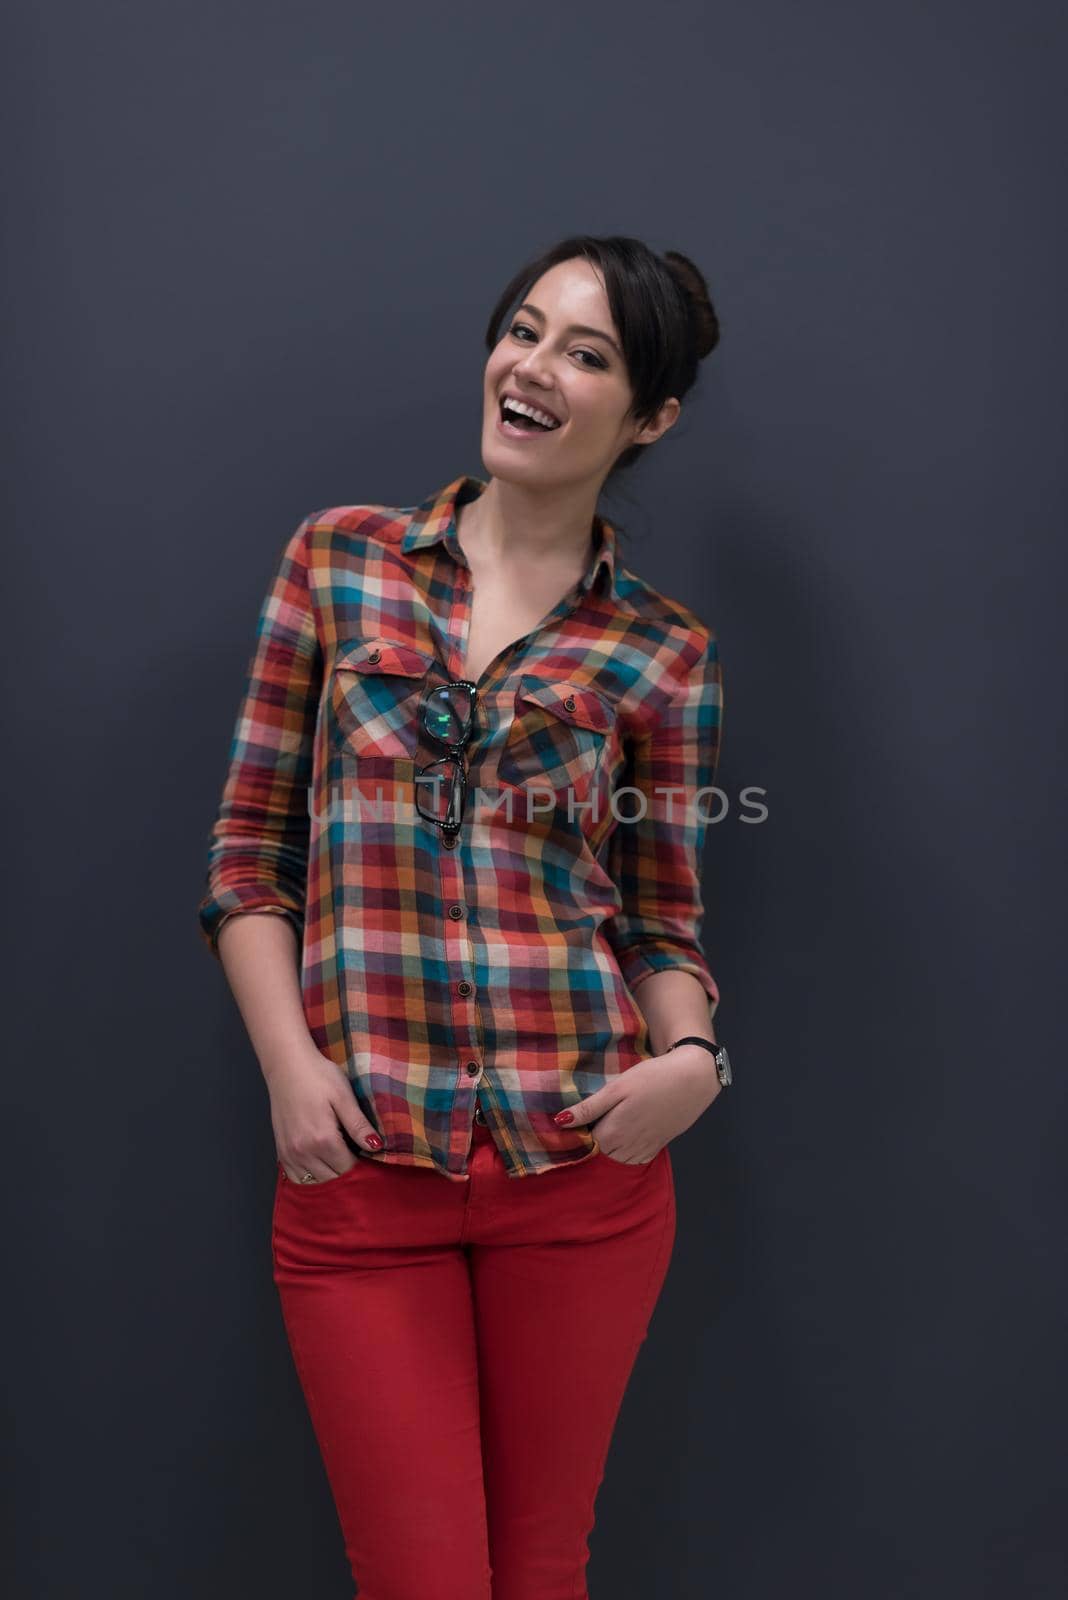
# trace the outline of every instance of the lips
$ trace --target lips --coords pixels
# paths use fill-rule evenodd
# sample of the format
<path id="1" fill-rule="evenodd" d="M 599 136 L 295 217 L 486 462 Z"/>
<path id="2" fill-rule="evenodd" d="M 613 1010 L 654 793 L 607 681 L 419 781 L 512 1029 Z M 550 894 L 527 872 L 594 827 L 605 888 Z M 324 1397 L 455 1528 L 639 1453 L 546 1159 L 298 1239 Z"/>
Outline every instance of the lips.
<path id="1" fill-rule="evenodd" d="M 516 391 L 503 391 L 499 398 L 499 409 L 503 408 L 504 402 L 509 399 L 519 402 L 552 418 L 558 426 L 562 425 L 562 420 L 550 407 L 539 401 L 531 399 Z"/>
<path id="2" fill-rule="evenodd" d="M 525 426 L 505 419 L 499 409 L 493 424 L 497 435 L 503 439 L 517 444 L 521 447 L 533 448 L 534 444 L 551 440 L 560 429 L 556 428 L 550 429 L 533 425 Z"/>

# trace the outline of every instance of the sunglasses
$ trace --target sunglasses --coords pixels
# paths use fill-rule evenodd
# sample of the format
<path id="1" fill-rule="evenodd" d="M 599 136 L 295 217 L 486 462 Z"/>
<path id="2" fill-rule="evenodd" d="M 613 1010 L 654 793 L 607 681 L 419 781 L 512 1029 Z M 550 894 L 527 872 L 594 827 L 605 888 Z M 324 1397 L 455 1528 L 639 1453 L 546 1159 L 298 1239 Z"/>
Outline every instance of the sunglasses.
<path id="1" fill-rule="evenodd" d="M 454 835 L 460 828 L 465 810 L 468 784 L 465 749 L 473 733 L 476 684 L 469 680 L 455 680 L 425 691 L 420 704 L 421 727 L 445 751 L 444 755 L 418 767 L 415 776 L 416 804 L 419 815 L 436 824 L 445 832 Z"/>

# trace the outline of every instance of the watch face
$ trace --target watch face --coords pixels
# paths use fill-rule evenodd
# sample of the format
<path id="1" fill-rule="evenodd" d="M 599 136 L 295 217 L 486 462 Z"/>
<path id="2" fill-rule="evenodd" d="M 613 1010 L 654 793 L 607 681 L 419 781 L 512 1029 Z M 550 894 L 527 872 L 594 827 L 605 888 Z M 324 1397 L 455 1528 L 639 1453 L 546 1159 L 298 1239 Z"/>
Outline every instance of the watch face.
<path id="1" fill-rule="evenodd" d="M 727 1086 L 734 1081 L 728 1052 L 726 1046 L 720 1045 L 716 1055 L 718 1074 L 721 1085 Z"/>

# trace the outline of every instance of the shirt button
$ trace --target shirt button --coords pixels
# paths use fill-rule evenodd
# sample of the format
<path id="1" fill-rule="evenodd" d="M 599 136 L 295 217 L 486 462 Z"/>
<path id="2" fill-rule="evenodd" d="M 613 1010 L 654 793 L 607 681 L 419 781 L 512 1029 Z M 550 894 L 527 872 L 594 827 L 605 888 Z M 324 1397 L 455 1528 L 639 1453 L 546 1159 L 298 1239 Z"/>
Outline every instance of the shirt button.
<path id="1" fill-rule="evenodd" d="M 377 663 L 380 659 L 380 650 L 376 649 L 368 654 L 367 660 L 371 663 Z"/>
<path id="2" fill-rule="evenodd" d="M 463 996 L 467 996 L 473 992 L 473 985 L 467 980 L 461 980 L 456 984 L 457 993 Z"/>
<path id="3" fill-rule="evenodd" d="M 468 1076 L 477 1076 L 480 1070 L 480 1063 L 476 1061 L 470 1061 L 465 1064 L 464 1069 Z"/>
<path id="4" fill-rule="evenodd" d="M 456 848 L 458 841 L 458 835 L 451 833 L 442 834 L 442 843 L 443 847 L 450 850 Z"/>
<path id="5" fill-rule="evenodd" d="M 481 1105 L 477 1105 L 474 1114 L 474 1122 L 480 1126 L 486 1126 L 486 1120 Z"/>
<path id="6" fill-rule="evenodd" d="M 464 915 L 464 908 L 461 904 L 457 903 L 450 906 L 448 910 L 448 916 L 454 920 L 460 920 Z"/>
<path id="7" fill-rule="evenodd" d="M 568 696 L 563 703 L 565 709 L 570 712 L 575 710 L 576 706 L 576 702 L 573 696 Z"/>

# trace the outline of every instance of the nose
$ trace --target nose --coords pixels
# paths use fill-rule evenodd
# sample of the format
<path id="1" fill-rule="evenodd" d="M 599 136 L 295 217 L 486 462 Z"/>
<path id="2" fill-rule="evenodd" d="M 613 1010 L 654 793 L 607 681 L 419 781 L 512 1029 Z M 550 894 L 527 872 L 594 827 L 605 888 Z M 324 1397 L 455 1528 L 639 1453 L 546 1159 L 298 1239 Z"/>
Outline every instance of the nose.
<path id="1" fill-rule="evenodd" d="M 552 389 L 552 377 L 548 371 L 547 364 L 541 357 L 538 347 L 533 347 L 516 362 L 513 369 L 516 375 L 525 382 L 534 382 L 539 388 Z"/>

